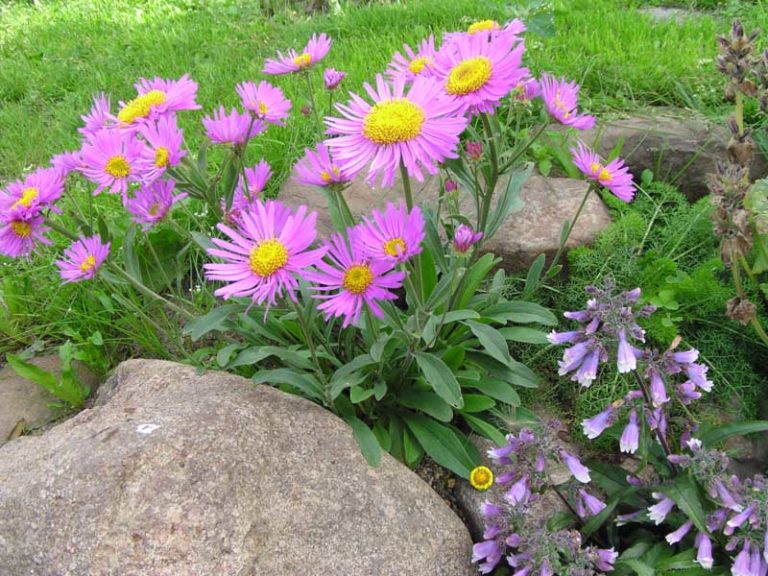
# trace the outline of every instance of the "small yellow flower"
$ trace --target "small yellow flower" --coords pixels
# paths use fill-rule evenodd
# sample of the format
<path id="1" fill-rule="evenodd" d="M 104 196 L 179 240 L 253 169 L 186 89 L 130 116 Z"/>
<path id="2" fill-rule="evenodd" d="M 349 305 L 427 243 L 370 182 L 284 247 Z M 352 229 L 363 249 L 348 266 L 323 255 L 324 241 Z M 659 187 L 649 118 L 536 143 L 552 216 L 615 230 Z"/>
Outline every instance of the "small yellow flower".
<path id="1" fill-rule="evenodd" d="M 492 471 L 487 467 L 481 465 L 476 467 L 471 471 L 469 480 L 472 487 L 479 491 L 484 491 L 489 489 L 493 485 L 494 479 Z"/>

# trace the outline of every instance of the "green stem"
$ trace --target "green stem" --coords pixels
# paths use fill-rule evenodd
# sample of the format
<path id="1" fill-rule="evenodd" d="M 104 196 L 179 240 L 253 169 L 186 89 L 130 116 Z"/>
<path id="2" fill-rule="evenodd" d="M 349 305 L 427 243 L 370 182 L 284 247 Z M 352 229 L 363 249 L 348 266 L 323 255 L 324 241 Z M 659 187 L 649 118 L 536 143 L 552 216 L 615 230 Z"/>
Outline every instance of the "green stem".
<path id="1" fill-rule="evenodd" d="M 320 364 L 311 330 L 309 326 L 298 302 L 292 300 L 293 305 L 296 312 L 298 321 L 305 338 L 308 347 L 315 367 L 315 371 L 318 377 L 324 386 L 325 398 L 327 407 L 332 407 L 332 399 L 330 393 L 330 388 L 326 381 L 322 367 Z"/>
<path id="2" fill-rule="evenodd" d="M 642 393 L 649 410 L 653 411 L 655 407 L 653 403 L 652 398 L 646 384 L 636 369 L 631 372 L 632 373 Z M 667 456 L 671 455 L 673 453 L 667 439 L 657 427 L 655 431 L 659 443 Z M 671 462 L 669 462 L 670 466 L 675 474 L 677 473 L 677 467 Z"/>
<path id="3" fill-rule="evenodd" d="M 589 196 L 592 191 L 592 185 L 590 184 L 587 189 L 575 214 L 571 222 L 569 223 L 567 232 L 565 236 L 559 244 L 558 249 L 553 259 L 544 276 L 545 278 L 548 277 L 554 268 L 558 263 L 573 230 L 587 202 Z"/>
<path id="4" fill-rule="evenodd" d="M 323 130 L 323 125 L 320 119 L 316 104 L 315 102 L 313 86 L 312 85 L 310 72 L 307 70 L 304 74 L 307 84 L 308 94 L 310 101 L 314 117 L 316 122 L 317 128 L 319 133 L 322 134 Z"/>
<path id="5" fill-rule="evenodd" d="M 74 241 L 79 239 L 77 235 L 62 227 L 55 222 L 46 217 L 45 224 L 55 231 L 69 239 Z"/>
<path id="6" fill-rule="evenodd" d="M 413 209 L 413 200 L 411 184 L 407 170 L 404 164 L 401 159 L 399 167 L 400 171 L 406 205 L 409 212 Z"/>
<path id="7" fill-rule="evenodd" d="M 541 125 L 530 139 L 507 163 L 503 165 L 501 169 L 501 173 L 505 172 L 512 166 L 516 163 L 516 162 L 544 132 L 548 126 L 546 122 Z"/>

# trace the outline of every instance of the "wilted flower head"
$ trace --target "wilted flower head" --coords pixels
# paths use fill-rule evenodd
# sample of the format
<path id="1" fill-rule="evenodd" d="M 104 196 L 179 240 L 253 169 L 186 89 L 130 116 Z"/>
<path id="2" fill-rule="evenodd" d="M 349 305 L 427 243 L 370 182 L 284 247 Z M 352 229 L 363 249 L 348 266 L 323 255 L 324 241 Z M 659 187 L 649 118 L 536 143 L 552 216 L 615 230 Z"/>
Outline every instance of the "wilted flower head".
<path id="1" fill-rule="evenodd" d="M 338 71 L 333 68 L 328 68 L 323 72 L 324 85 L 327 90 L 332 91 L 336 89 L 341 83 L 346 76 L 346 72 Z"/>
<path id="2" fill-rule="evenodd" d="M 239 113 L 234 107 L 228 115 L 223 105 L 218 110 L 214 111 L 213 117 L 205 116 L 202 121 L 209 139 L 215 143 L 236 146 L 241 146 L 264 130 L 264 122 L 254 118 L 248 113 Z"/>
<path id="3" fill-rule="evenodd" d="M 373 183 L 380 175 L 382 186 L 389 187 L 393 186 L 395 174 L 402 161 L 409 175 L 423 182 L 422 169 L 433 175 L 438 173 L 438 164 L 449 158 L 455 158 L 460 135 L 467 125 L 467 119 L 451 115 L 455 108 L 443 94 L 440 84 L 429 78 L 417 78 L 406 93 L 404 77 L 397 77 L 391 84 L 378 74 L 375 88 L 367 84 L 363 85 L 374 102 L 373 106 L 353 93 L 351 102 L 335 105 L 344 118 L 329 117 L 325 120 L 330 135 L 337 136 L 324 141 L 341 169 L 355 175 L 370 163 L 366 182 Z"/>
<path id="4" fill-rule="evenodd" d="M 606 188 L 618 198 L 625 202 L 630 202 L 634 198 L 635 190 L 632 177 L 622 159 L 616 158 L 607 164 L 603 163 L 598 154 L 588 148 L 581 141 L 576 149 L 572 147 L 571 151 L 574 163 L 579 170 L 590 180 L 597 182 Z"/>
<path id="5" fill-rule="evenodd" d="M 305 71 L 324 58 L 328 53 L 332 45 L 332 41 L 325 33 L 318 35 L 314 33 L 301 53 L 297 53 L 294 49 L 290 49 L 286 56 L 278 51 L 277 55 L 277 59 L 267 59 L 263 71 L 266 74 L 280 75 Z"/>
<path id="6" fill-rule="evenodd" d="M 559 123 L 581 130 L 591 129 L 595 124 L 595 117 L 588 115 L 580 115 L 577 111 L 577 101 L 580 88 L 575 82 L 568 82 L 563 78 L 557 79 L 545 73 L 541 77 L 539 83 L 542 98 L 549 113 Z"/>
<path id="7" fill-rule="evenodd" d="M 93 279 L 101 266 L 108 256 L 110 249 L 110 242 L 103 243 L 99 236 L 81 237 L 67 248 L 64 253 L 64 259 L 56 261 L 56 265 L 59 269 L 61 278 L 67 283 Z"/>
<path id="8" fill-rule="evenodd" d="M 257 85 L 252 82 L 244 82 L 237 85 L 236 90 L 241 99 L 242 104 L 245 109 L 251 111 L 259 119 L 280 126 L 284 126 L 284 121 L 289 115 L 291 107 L 291 101 L 286 98 L 281 88 L 274 86 L 268 82 L 262 81 Z"/>

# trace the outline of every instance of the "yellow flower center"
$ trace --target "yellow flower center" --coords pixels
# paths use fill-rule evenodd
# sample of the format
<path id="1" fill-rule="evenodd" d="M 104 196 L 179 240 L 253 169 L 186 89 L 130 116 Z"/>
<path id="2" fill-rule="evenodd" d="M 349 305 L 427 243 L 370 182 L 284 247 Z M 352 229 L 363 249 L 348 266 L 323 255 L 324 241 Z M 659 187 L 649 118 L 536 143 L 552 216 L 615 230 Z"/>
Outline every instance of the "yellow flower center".
<path id="1" fill-rule="evenodd" d="M 155 166 L 159 168 L 163 168 L 167 166 L 169 161 L 169 152 L 168 148 L 160 146 L 155 151 L 155 156 L 154 160 Z"/>
<path id="2" fill-rule="evenodd" d="M 288 253 L 286 248 L 278 239 L 272 238 L 261 242 L 251 250 L 249 257 L 249 266 L 252 272 L 257 275 L 264 278 L 268 277 L 285 266 L 288 260 Z"/>
<path id="3" fill-rule="evenodd" d="M 432 62 L 430 58 L 422 56 L 423 57 L 418 57 L 411 61 L 408 66 L 408 70 L 412 73 L 417 75 L 422 72 L 424 68 L 432 65 Z"/>
<path id="4" fill-rule="evenodd" d="M 489 81 L 492 71 L 492 66 L 491 62 L 487 57 L 479 56 L 480 57 L 470 58 L 453 67 L 449 74 L 446 86 L 446 92 L 453 95 L 463 95 L 477 91 L 481 88 Z"/>
<path id="5" fill-rule="evenodd" d="M 96 258 L 92 255 L 88 255 L 80 265 L 80 270 L 83 272 L 87 272 L 95 268 L 96 264 Z"/>
<path id="6" fill-rule="evenodd" d="M 297 56 L 292 60 L 295 65 L 300 68 L 306 68 L 310 66 L 311 62 L 311 55 L 308 53 L 302 53 L 301 55 Z"/>
<path id="7" fill-rule="evenodd" d="M 131 124 L 138 118 L 145 118 L 150 114 L 152 107 L 162 104 L 166 101 L 166 94 L 160 90 L 152 90 L 126 103 L 122 109 L 118 113 L 118 119 L 125 124 Z"/>
<path id="8" fill-rule="evenodd" d="M 333 176 L 327 171 L 322 171 L 320 175 L 321 179 L 325 182 L 328 183 L 333 180 Z M 332 166 L 331 171 L 336 177 L 340 177 L 340 171 L 336 166 Z"/>
<path id="9" fill-rule="evenodd" d="M 472 487 L 479 491 L 484 491 L 488 489 L 493 485 L 494 477 L 492 472 L 487 466 L 477 466 L 470 472 L 470 483 Z"/>
<path id="10" fill-rule="evenodd" d="M 126 178 L 130 172 L 130 167 L 125 157 L 121 155 L 116 155 L 109 159 L 105 167 L 105 172 L 114 177 L 115 178 Z"/>
<path id="11" fill-rule="evenodd" d="M 599 180 L 610 181 L 612 180 L 612 175 L 607 169 L 607 168 L 602 166 L 598 163 L 591 163 L 590 168 L 591 172 L 596 175 Z"/>
<path id="12" fill-rule="evenodd" d="M 263 116 L 267 114 L 268 110 L 267 106 L 263 102 L 259 102 L 258 108 L 259 114 Z"/>
<path id="13" fill-rule="evenodd" d="M 492 20 L 483 20 L 474 23 L 469 26 L 467 30 L 469 34 L 475 34 L 482 31 L 490 31 L 499 29 L 499 25 L 496 21 Z"/>
<path id="14" fill-rule="evenodd" d="M 161 209 L 161 205 L 159 202 L 155 202 L 157 203 L 152 204 L 148 212 L 151 217 L 156 217 L 159 213 Z"/>
<path id="15" fill-rule="evenodd" d="M 31 225 L 29 223 L 21 221 L 13 221 L 10 223 L 10 227 L 14 234 L 21 238 L 26 238 L 30 236 L 32 231 Z"/>
<path id="16" fill-rule="evenodd" d="M 352 265 L 345 273 L 342 284 L 346 290 L 354 294 L 360 294 L 366 291 L 373 281 L 373 275 L 369 265 Z"/>
<path id="17" fill-rule="evenodd" d="M 400 237 L 396 237 L 385 242 L 384 247 L 384 252 L 388 255 L 395 258 L 399 257 L 405 253 L 406 249 L 406 244 L 404 240 Z"/>
<path id="18" fill-rule="evenodd" d="M 566 120 L 570 115 L 570 110 L 566 107 L 561 98 L 559 90 L 555 96 L 554 102 L 556 107 L 563 113 L 563 116 Z"/>
<path id="19" fill-rule="evenodd" d="M 422 108 L 405 98 L 397 98 L 378 103 L 368 112 L 363 121 L 363 135 L 369 140 L 378 144 L 391 144 L 408 141 L 420 135 L 425 119 L 425 114 Z"/>
<path id="20" fill-rule="evenodd" d="M 39 196 L 39 192 L 37 188 L 33 187 L 29 187 L 22 190 L 21 197 L 12 205 L 12 209 L 18 208 L 20 206 L 27 208 L 29 208 L 33 201 Z"/>

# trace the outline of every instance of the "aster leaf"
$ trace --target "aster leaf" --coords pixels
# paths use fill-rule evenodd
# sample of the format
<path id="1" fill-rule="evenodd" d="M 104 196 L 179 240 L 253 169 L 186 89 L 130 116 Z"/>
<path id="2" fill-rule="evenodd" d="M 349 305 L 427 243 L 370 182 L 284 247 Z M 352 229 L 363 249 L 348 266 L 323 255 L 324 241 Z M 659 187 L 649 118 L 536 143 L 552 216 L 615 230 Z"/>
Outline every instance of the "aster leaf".
<path id="1" fill-rule="evenodd" d="M 463 394 L 464 402 L 464 406 L 461 411 L 463 413 L 473 413 L 482 412 L 493 408 L 496 404 L 494 400 L 486 395 L 480 394 Z"/>
<path id="2" fill-rule="evenodd" d="M 377 438 L 371 430 L 363 421 L 356 417 L 348 415 L 344 419 L 352 429 L 356 441 L 362 453 L 369 465 L 375 468 L 379 466 L 381 462 L 381 447 Z"/>
<path id="3" fill-rule="evenodd" d="M 452 429 L 426 417 L 413 414 L 407 414 L 403 416 L 409 430 L 434 461 L 464 478 L 468 478 L 471 470 L 475 467 L 476 463 L 467 451 L 463 443 Z"/>
<path id="4" fill-rule="evenodd" d="M 674 483 L 664 488 L 663 493 L 675 502 L 675 503 L 686 515 L 694 524 L 700 532 L 707 533 L 706 515 L 702 503 L 698 488 L 689 476 L 679 476 Z"/>
<path id="5" fill-rule="evenodd" d="M 488 422 L 478 417 L 462 413 L 462 417 L 474 431 L 500 446 L 505 443 L 505 436 L 494 426 Z"/>
<path id="6" fill-rule="evenodd" d="M 462 323 L 467 326 L 477 338 L 485 351 L 496 360 L 507 366 L 511 364 L 512 360 L 506 340 L 499 331 L 491 326 L 470 320 L 467 320 Z"/>
<path id="7" fill-rule="evenodd" d="M 749 434 L 768 431 L 768 421 L 764 420 L 758 420 L 754 421 L 744 421 L 717 427 L 706 431 L 697 436 L 705 446 L 712 446 L 724 441 L 734 436 L 741 436 Z"/>
<path id="8" fill-rule="evenodd" d="M 511 214 L 520 210 L 526 205 L 521 198 L 521 192 L 523 185 L 529 177 L 534 166 L 529 162 L 525 169 L 512 172 L 508 177 L 506 185 L 499 196 L 497 201 L 491 212 L 491 215 L 485 229 L 485 239 L 487 240 L 493 237 L 498 230 Z"/>
<path id="9" fill-rule="evenodd" d="M 324 398 L 323 389 L 319 381 L 313 376 L 309 374 L 300 373 L 288 368 L 280 368 L 271 370 L 263 370 L 257 373 L 252 377 L 252 381 L 256 384 L 285 384 L 297 390 L 307 397 L 314 400 L 322 402 Z"/>
<path id="10" fill-rule="evenodd" d="M 465 274 L 464 281 L 464 288 L 457 304 L 457 308 L 467 308 L 472 298 L 477 295 L 478 290 L 480 286 L 486 278 L 488 274 L 501 260 L 490 253 L 486 253 L 481 257 L 475 263 Z"/>
<path id="11" fill-rule="evenodd" d="M 509 327 L 501 328 L 498 330 L 507 341 L 510 341 L 533 344 L 548 344 L 547 333 L 542 331 L 526 327 L 518 326 Z"/>
<path id="12" fill-rule="evenodd" d="M 463 407 L 463 399 L 461 395 L 461 388 L 454 374 L 443 360 L 432 354 L 424 352 L 415 352 L 414 356 L 421 371 L 425 379 L 435 392 L 449 404 L 454 407 L 459 408 Z"/>
<path id="13" fill-rule="evenodd" d="M 450 422 L 453 417 L 453 411 L 449 405 L 442 399 L 430 390 L 426 390 L 406 389 L 398 394 L 397 399 L 398 403 L 405 407 L 421 411 L 421 412 L 443 422 Z"/>
<path id="14" fill-rule="evenodd" d="M 520 396 L 512 386 L 508 383 L 497 379 L 489 378 L 482 378 L 476 382 L 468 383 L 467 386 L 475 389 L 492 398 L 513 406 L 519 406 L 521 402 Z"/>
<path id="15" fill-rule="evenodd" d="M 482 311 L 483 316 L 499 322 L 532 323 L 538 323 L 547 326 L 554 326 L 558 324 L 557 319 L 550 310 L 536 303 L 523 301 L 505 301 L 490 306 Z"/>
<path id="16" fill-rule="evenodd" d="M 197 317 L 186 323 L 183 330 L 183 334 L 189 336 L 193 341 L 197 341 L 204 335 L 212 331 L 217 331 L 230 329 L 229 316 L 240 307 L 236 304 L 228 304 L 213 308 L 210 312 L 202 316 Z"/>

